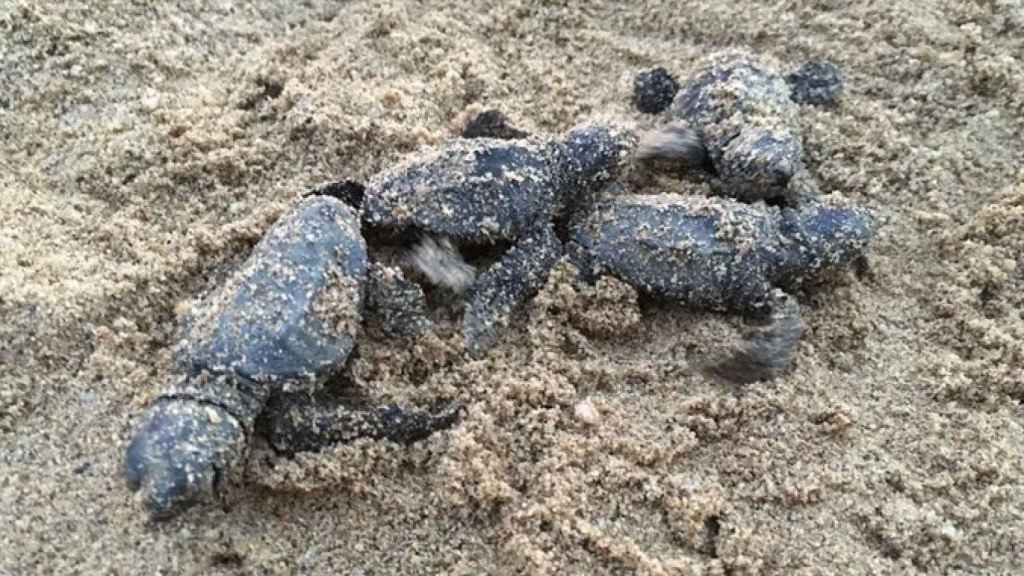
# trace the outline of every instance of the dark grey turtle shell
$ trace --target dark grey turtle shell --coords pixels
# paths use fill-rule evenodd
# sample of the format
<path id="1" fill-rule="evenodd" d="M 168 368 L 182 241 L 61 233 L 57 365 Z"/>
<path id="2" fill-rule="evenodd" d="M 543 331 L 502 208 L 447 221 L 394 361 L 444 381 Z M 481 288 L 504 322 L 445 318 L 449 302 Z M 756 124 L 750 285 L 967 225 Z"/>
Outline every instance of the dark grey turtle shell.
<path id="1" fill-rule="evenodd" d="M 191 319 L 184 346 L 178 352 L 189 373 L 235 374 L 253 382 L 268 382 L 316 380 L 343 365 L 352 348 L 361 320 L 364 284 L 367 272 L 366 248 L 354 210 L 334 198 L 319 196 L 306 199 L 273 226 L 255 248 L 243 267 L 211 298 L 199 306 Z"/>
<path id="2" fill-rule="evenodd" d="M 367 187 L 363 218 L 370 225 L 396 229 L 414 228 L 427 232 L 449 236 L 459 240 L 474 242 L 515 239 L 538 220 L 550 219 L 559 207 L 559 193 L 562 183 L 558 181 L 556 168 L 560 153 L 556 145 L 529 140 L 503 140 L 480 138 L 454 140 L 426 156 L 411 159 L 373 177 Z"/>
<path id="3" fill-rule="evenodd" d="M 797 107 L 790 97 L 791 89 L 783 77 L 748 57 L 740 54 L 722 58 L 699 72 L 683 86 L 674 99 L 672 111 L 675 116 L 698 126 L 715 126 L 731 120 L 737 128 L 750 124 L 750 120 L 766 116 L 773 116 L 788 120 L 795 118 Z M 730 139 L 730 132 L 712 135 L 715 144 L 721 144 Z M 741 122 L 737 121 L 736 115 L 747 121 Z"/>
<path id="4" fill-rule="evenodd" d="M 560 139 L 540 140 L 536 139 L 504 140 L 490 138 L 458 139 L 447 143 L 432 153 L 411 159 L 373 177 L 368 185 L 363 206 L 363 220 L 369 225 L 401 230 L 411 228 L 468 242 L 480 242 L 517 239 L 541 223 L 590 203 L 596 193 L 625 169 L 637 143 L 632 132 L 616 125 L 587 123 L 568 130 Z"/>
<path id="5" fill-rule="evenodd" d="M 574 240 L 590 254 L 595 271 L 609 273 L 649 294 L 684 302 L 697 308 L 720 309 L 750 308 L 765 301 L 773 286 L 772 271 L 780 266 L 785 256 L 781 236 L 769 207 L 704 198 L 675 195 L 625 196 L 600 206 L 576 232 Z"/>

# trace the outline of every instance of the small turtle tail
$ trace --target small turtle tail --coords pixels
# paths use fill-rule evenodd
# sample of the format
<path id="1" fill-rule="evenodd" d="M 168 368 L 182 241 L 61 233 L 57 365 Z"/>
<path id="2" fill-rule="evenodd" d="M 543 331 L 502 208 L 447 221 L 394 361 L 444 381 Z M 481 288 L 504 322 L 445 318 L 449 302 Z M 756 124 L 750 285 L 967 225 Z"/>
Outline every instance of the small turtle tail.
<path id="1" fill-rule="evenodd" d="M 645 133 L 640 137 L 636 155 L 637 159 L 642 161 L 655 160 L 663 160 L 682 163 L 688 167 L 705 167 L 709 162 L 707 151 L 703 144 L 699 134 L 693 129 L 677 121 L 657 130 Z"/>

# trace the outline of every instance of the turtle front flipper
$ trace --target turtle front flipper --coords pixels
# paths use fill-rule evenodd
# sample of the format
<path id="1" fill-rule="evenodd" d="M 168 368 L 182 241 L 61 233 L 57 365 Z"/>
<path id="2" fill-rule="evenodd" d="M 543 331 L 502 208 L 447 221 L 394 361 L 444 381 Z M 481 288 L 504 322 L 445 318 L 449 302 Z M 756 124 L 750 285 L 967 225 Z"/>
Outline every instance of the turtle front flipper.
<path id="1" fill-rule="evenodd" d="M 435 413 L 406 410 L 395 405 L 359 410 L 346 406 L 339 402 L 303 393 L 281 394 L 272 400 L 258 426 L 278 454 L 291 455 L 300 452 L 318 451 L 331 446 L 363 439 L 386 440 L 402 444 L 410 444 L 424 439 L 436 432 L 450 427 L 457 419 L 461 407 L 453 402 Z"/>
<path id="2" fill-rule="evenodd" d="M 670 123 L 662 128 L 643 133 L 639 139 L 636 156 L 638 161 L 660 161 L 672 163 L 686 169 L 710 170 L 712 167 L 710 157 L 698 131 L 683 122 L 679 121 Z"/>
<path id="3" fill-rule="evenodd" d="M 303 200 L 269 230 L 239 271 L 195 311 L 180 353 L 181 382 L 162 394 L 144 417 L 125 454 L 125 473 L 130 489 L 142 491 L 147 507 L 155 517 L 170 516 L 192 504 L 219 485 L 219 480 L 242 460 L 254 423 L 272 394 L 288 386 L 314 385 L 342 367 L 352 349 L 361 318 L 367 265 L 366 249 L 355 212 L 336 199 L 321 196 Z"/>
<path id="4" fill-rule="evenodd" d="M 497 342 L 500 329 L 507 325 L 512 315 L 544 286 L 551 271 L 561 256 L 563 249 L 550 223 L 544 222 L 523 237 L 497 262 L 479 276 L 471 287 L 463 318 L 463 330 L 465 347 L 471 356 L 479 357 Z"/>

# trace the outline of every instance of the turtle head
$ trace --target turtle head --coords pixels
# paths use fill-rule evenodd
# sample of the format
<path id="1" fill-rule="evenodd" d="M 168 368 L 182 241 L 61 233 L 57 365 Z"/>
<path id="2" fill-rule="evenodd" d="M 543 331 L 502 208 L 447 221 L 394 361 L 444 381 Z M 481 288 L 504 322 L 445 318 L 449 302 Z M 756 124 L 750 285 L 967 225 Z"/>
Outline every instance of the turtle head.
<path id="1" fill-rule="evenodd" d="M 792 242 L 793 249 L 789 251 L 786 275 L 790 283 L 798 283 L 805 277 L 812 276 L 821 271 L 848 265 L 863 255 L 874 234 L 875 222 L 870 213 L 863 208 L 822 203 L 815 203 L 799 210 L 783 209 L 781 232 Z"/>

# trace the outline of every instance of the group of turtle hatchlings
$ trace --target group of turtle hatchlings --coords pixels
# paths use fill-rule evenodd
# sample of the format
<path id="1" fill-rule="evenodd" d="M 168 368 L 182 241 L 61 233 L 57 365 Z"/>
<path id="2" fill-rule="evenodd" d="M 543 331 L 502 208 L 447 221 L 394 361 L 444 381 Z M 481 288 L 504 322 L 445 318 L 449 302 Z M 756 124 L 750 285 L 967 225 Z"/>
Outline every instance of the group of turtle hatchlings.
<path id="1" fill-rule="evenodd" d="M 784 77 L 746 53 L 718 53 L 682 87 L 662 68 L 639 74 L 634 81 L 634 104 L 640 111 L 671 116 L 661 129 L 640 133 L 612 124 L 583 124 L 556 138 L 534 137 L 512 128 L 498 111 L 484 112 L 468 124 L 462 136 L 373 176 L 365 186 L 348 180 L 318 187 L 275 223 L 236 272 L 187 317 L 179 350 L 176 382 L 151 404 L 125 453 L 125 476 L 154 519 L 174 515 L 213 491 L 245 459 L 253 435 L 260 432 L 278 452 L 289 454 L 364 437 L 410 443 L 457 422 L 457 404 L 434 411 L 412 411 L 393 406 L 354 410 L 310 391 L 346 365 L 365 315 L 373 315 L 387 334 L 410 337 L 433 329 L 422 280 L 462 300 L 463 341 L 469 357 L 482 357 L 497 341 L 512 315 L 541 289 L 554 265 L 565 258 L 579 270 L 580 283 L 611 275 L 646 295 L 696 307 L 768 316 L 772 320 L 735 355 L 718 365 L 717 373 L 739 383 L 770 378 L 786 369 L 802 330 L 798 305 L 790 293 L 821 273 L 861 259 L 874 231 L 867 211 L 819 192 L 805 165 L 797 116 L 802 105 L 833 106 L 841 94 L 843 78 L 836 66 L 816 61 Z M 627 195 L 619 181 L 631 166 L 705 173 L 714 195 Z M 409 265 L 390 265 L 373 255 L 378 238 L 403 246 Z M 484 247 L 497 254 L 494 262 L 478 274 L 459 252 Z"/>

